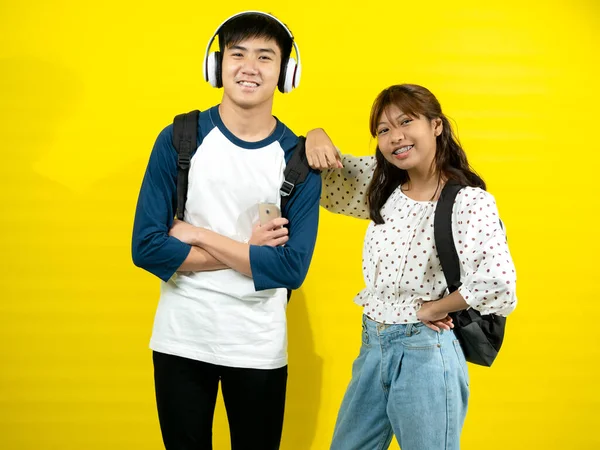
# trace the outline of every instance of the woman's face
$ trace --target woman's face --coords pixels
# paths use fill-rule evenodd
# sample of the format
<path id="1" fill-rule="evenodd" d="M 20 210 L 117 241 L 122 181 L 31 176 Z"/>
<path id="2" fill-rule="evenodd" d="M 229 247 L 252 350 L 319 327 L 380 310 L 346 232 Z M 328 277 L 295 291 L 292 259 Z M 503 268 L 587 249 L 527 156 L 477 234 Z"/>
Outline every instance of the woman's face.
<path id="1" fill-rule="evenodd" d="M 385 159 L 398 168 L 408 171 L 416 170 L 421 171 L 428 171 L 432 166 L 436 151 L 436 138 L 442 133 L 442 123 L 440 118 L 430 120 L 424 116 L 412 117 L 406 114 L 395 105 L 389 105 L 383 112 L 377 125 L 377 136 L 378 146 Z"/>

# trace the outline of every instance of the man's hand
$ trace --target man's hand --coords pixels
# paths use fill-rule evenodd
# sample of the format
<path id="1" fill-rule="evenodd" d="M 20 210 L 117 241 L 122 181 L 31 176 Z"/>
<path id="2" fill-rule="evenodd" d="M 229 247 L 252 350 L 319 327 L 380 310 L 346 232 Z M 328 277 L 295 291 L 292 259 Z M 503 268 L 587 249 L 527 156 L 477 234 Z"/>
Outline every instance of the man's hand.
<path id="1" fill-rule="evenodd" d="M 169 236 L 173 236 L 181 241 L 190 245 L 197 245 L 197 235 L 199 228 L 180 220 L 175 219 L 171 228 L 169 231 Z"/>
<path id="2" fill-rule="evenodd" d="M 318 128 L 312 130 L 307 133 L 305 146 L 308 165 L 313 169 L 320 170 L 330 169 L 343 168 L 340 155 L 330 138 L 323 129 Z"/>
<path id="3" fill-rule="evenodd" d="M 421 307 L 417 313 L 417 318 L 432 330 L 439 332 L 440 329 L 449 330 L 454 327 L 452 319 L 448 314 L 448 313 L 438 308 L 439 304 L 438 301 L 423 301 Z"/>
<path id="4" fill-rule="evenodd" d="M 253 229 L 252 235 L 248 243 L 252 245 L 266 246 L 270 246 L 274 247 L 284 245 L 289 240 L 288 229 L 284 227 L 288 222 L 288 220 L 284 218 L 277 218 L 268 222 L 264 225 L 256 224 Z"/>

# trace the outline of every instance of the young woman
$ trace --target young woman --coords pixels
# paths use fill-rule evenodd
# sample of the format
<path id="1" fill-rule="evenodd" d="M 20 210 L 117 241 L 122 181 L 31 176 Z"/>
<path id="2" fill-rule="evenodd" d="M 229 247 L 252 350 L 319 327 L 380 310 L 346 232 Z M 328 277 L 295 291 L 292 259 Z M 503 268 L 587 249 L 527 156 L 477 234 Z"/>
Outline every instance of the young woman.
<path id="1" fill-rule="evenodd" d="M 322 170 L 323 188 L 321 205 L 330 211 L 371 220 L 365 237 L 362 262 L 365 286 L 354 301 L 364 308 L 361 350 L 353 365 L 352 376 L 340 409 L 331 446 L 331 450 L 364 450 L 387 449 L 394 434 L 403 450 L 441 450 L 458 449 L 469 396 L 469 380 L 465 358 L 455 334 L 449 313 L 472 307 L 483 314 L 507 315 L 516 307 L 515 272 L 493 196 L 485 191 L 485 183 L 472 169 L 435 96 L 424 87 L 404 84 L 392 86 L 381 92 L 373 104 L 370 119 L 370 132 L 377 140 L 376 157 L 340 156 L 323 130 L 311 131 L 307 141 L 307 158 L 311 167 Z M 452 215 L 453 238 L 459 253 L 462 287 L 449 295 L 434 243 L 434 214 L 437 200 L 445 183 L 451 180 L 466 186 L 457 196 Z"/>

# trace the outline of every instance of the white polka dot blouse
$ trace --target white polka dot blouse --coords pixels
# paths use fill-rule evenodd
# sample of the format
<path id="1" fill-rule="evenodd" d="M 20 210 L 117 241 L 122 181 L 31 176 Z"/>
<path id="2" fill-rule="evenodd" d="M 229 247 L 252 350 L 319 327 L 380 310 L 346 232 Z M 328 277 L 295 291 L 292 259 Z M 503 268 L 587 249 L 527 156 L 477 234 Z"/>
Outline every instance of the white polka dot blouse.
<path id="1" fill-rule="evenodd" d="M 447 294 L 445 280 L 435 247 L 433 226 L 436 201 L 413 201 L 397 188 L 388 199 L 381 211 L 385 224 L 377 225 L 371 221 L 365 236 L 362 265 L 365 287 L 355 298 L 355 302 L 364 308 L 364 313 L 373 320 L 387 324 L 419 322 L 416 315 L 422 301 L 438 300 Z M 458 291 L 469 305 L 483 314 L 508 315 L 516 306 L 516 277 L 515 268 L 507 245 L 505 231 L 501 225 L 494 197 L 483 189 L 468 187 L 459 192 L 453 210 L 452 224 L 454 241 L 458 252 L 461 266 L 461 286 Z M 332 212 L 369 220 L 366 191 L 375 167 L 374 156 L 358 157 L 343 155 L 343 169 L 334 169 L 322 172 L 323 187 L 321 206 Z"/>

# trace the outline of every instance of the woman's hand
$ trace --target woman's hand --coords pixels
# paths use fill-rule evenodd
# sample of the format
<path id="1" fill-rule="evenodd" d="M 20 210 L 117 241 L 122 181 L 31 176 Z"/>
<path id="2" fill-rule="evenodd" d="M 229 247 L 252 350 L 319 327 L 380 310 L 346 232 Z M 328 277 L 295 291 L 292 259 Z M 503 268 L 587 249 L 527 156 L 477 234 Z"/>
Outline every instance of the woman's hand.
<path id="1" fill-rule="evenodd" d="M 421 303 L 421 307 L 417 312 L 417 318 L 429 328 L 437 332 L 441 329 L 445 330 L 449 330 L 454 327 L 452 319 L 447 312 L 438 308 L 438 301 L 424 301 Z"/>
<path id="2" fill-rule="evenodd" d="M 305 146 L 307 161 L 309 165 L 312 169 L 321 170 L 343 168 L 340 155 L 330 138 L 323 129 L 318 128 L 312 130 L 307 133 Z"/>

